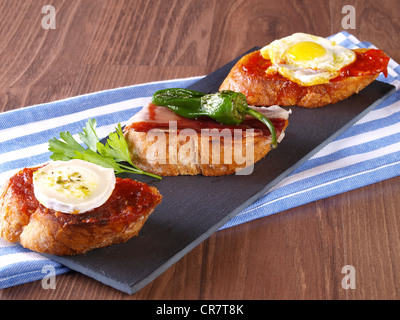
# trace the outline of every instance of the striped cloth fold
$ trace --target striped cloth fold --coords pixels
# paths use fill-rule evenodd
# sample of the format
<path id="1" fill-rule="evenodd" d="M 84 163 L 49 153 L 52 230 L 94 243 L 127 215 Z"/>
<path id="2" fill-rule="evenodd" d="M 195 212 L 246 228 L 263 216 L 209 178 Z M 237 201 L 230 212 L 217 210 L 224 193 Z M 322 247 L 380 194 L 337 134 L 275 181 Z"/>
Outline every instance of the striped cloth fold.
<path id="1" fill-rule="evenodd" d="M 395 93 L 307 161 L 271 190 L 228 222 L 222 229 L 230 227 L 317 200 L 400 175 L 400 91 Z M 76 139 L 89 117 L 97 119 L 99 137 L 106 137 L 120 122 L 123 126 L 128 119 L 150 101 L 153 93 L 157 90 L 174 87 L 188 87 L 203 77 L 188 78 L 148 83 L 93 93 L 59 101 L 38 105 L 0 114 L 0 185 L 21 168 L 35 166 L 49 161 L 48 140 L 59 135 L 60 131 L 70 131 Z M 0 239 L 0 288 L 5 288 L 28 282 L 42 279 L 46 276 L 48 267 L 54 268 L 56 274 L 67 273 L 69 269 L 17 244 L 12 244 Z M 347 32 L 341 32 L 329 38 L 348 48 L 375 48 L 372 44 L 360 41 Z M 391 59 L 389 63 L 388 78 L 381 75 L 377 79 L 400 88 L 400 66 Z"/>

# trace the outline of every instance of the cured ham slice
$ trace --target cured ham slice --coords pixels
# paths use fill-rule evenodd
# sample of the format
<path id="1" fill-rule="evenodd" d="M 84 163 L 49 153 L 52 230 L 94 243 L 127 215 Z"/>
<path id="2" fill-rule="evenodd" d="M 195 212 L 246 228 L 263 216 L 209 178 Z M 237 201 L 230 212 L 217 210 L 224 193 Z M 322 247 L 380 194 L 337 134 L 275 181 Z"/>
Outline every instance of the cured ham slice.
<path id="1" fill-rule="evenodd" d="M 249 116 L 240 125 L 224 125 L 206 117 L 195 119 L 188 119 L 177 115 L 167 108 L 149 104 L 129 120 L 124 130 L 124 134 L 129 146 L 132 161 L 143 170 L 163 176 L 192 175 L 202 174 L 208 176 L 226 175 L 235 173 L 239 174 L 242 169 L 252 166 L 266 155 L 271 149 L 271 135 L 269 129 L 261 122 Z M 267 116 L 275 126 L 278 142 L 282 141 L 287 126 L 290 112 L 277 106 L 266 108 L 251 107 Z"/>

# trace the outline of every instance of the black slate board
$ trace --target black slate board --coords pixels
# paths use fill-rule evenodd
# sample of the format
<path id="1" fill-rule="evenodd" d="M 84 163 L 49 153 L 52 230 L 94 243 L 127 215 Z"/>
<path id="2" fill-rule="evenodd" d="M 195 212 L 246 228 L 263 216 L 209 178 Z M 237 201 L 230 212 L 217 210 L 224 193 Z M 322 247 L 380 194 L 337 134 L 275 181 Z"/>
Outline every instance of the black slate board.
<path id="1" fill-rule="evenodd" d="M 131 176 L 132 178 L 143 181 L 158 188 L 163 197 L 162 202 L 148 220 L 138 236 L 125 243 L 91 251 L 87 254 L 69 257 L 47 256 L 53 260 L 126 293 L 132 294 L 144 287 L 245 208 L 266 192 L 355 122 L 395 91 L 393 86 L 376 81 L 364 90 L 344 101 L 318 109 L 307 109 L 296 107 L 291 107 L 293 113 L 290 117 L 290 124 L 286 131 L 286 136 L 277 149 L 269 153 L 266 157 L 256 164 L 252 175 L 235 175 L 216 177 L 193 176 L 165 177 L 161 181 L 141 176 Z M 206 92 L 215 92 L 238 59 L 238 58 L 194 84 L 190 89 Z"/>

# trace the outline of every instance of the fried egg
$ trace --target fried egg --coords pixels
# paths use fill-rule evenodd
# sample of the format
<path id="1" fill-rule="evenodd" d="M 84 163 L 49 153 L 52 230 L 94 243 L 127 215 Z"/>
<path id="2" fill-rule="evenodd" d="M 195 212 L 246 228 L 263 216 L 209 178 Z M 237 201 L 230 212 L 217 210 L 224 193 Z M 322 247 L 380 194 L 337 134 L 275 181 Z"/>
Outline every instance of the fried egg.
<path id="1" fill-rule="evenodd" d="M 355 61 L 356 55 L 353 51 L 339 45 L 332 41 L 319 37 L 303 33 L 296 33 L 292 35 L 275 41 L 261 49 L 261 53 L 264 58 L 271 61 L 273 65 L 267 69 L 266 73 L 278 73 L 290 80 L 303 86 L 308 86 L 326 83 L 339 75 L 341 69 Z"/>
<path id="2" fill-rule="evenodd" d="M 33 177 L 34 194 L 38 201 L 47 208 L 65 213 L 74 214 L 83 213 L 98 207 L 105 203 L 111 195 L 114 189 L 116 181 L 114 170 L 102 167 L 98 165 L 81 160 L 74 159 L 69 161 L 54 161 L 34 172 Z"/>

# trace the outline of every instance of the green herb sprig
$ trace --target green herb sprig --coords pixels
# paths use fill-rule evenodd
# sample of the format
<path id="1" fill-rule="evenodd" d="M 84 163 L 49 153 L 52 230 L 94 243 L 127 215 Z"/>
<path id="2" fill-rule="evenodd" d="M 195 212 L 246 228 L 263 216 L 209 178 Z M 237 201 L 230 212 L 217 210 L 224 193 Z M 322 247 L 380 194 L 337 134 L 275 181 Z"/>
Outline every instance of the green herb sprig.
<path id="1" fill-rule="evenodd" d="M 85 148 L 75 140 L 70 132 L 60 132 L 60 139 L 54 138 L 49 141 L 49 149 L 53 154 L 49 157 L 53 160 L 57 160 L 66 161 L 74 159 L 78 159 L 86 161 L 108 168 L 112 168 L 116 174 L 123 173 L 129 173 L 146 175 L 154 178 L 161 179 L 160 176 L 142 170 L 133 164 L 129 154 L 129 150 L 127 142 L 124 137 L 121 124 L 116 127 L 116 131 L 109 134 L 106 144 L 102 144 L 99 139 L 96 132 L 97 123 L 95 119 L 89 119 L 83 129 L 83 132 L 79 133 L 79 137 L 87 147 Z M 124 162 L 130 165 L 123 164 Z"/>

